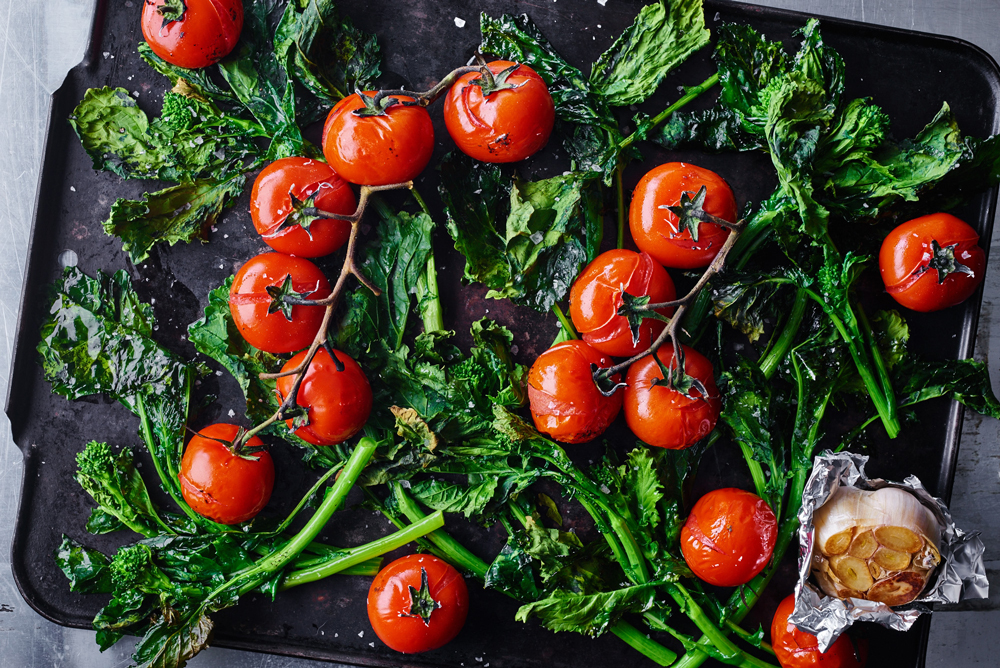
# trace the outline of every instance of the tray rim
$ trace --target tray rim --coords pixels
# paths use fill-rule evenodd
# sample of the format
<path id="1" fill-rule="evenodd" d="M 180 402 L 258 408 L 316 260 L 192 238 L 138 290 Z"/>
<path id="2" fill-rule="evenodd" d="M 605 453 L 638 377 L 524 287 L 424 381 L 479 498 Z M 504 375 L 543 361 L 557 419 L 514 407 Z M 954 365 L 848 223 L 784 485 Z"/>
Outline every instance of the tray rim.
<path id="1" fill-rule="evenodd" d="M 36 364 L 35 349 L 37 326 L 27 339 L 23 335 L 33 319 L 30 302 L 46 285 L 33 285 L 33 275 L 40 271 L 40 244 L 36 243 L 40 217 L 46 206 L 44 195 L 53 179 L 57 178 L 65 161 L 62 143 L 52 140 L 68 133 L 68 124 L 60 126 L 67 87 L 76 71 L 93 69 L 103 39 L 110 0 L 96 0 L 87 47 L 82 61 L 68 72 L 62 84 L 51 96 L 27 250 L 4 409 L 11 424 L 12 439 L 23 455 L 22 476 L 13 536 L 9 555 L 14 582 L 23 600 L 36 612 L 49 621 L 64 627 L 92 630 L 90 620 L 65 619 L 50 611 L 46 602 L 37 600 L 14 559 L 26 528 L 22 513 L 28 476 L 36 471 L 30 445 L 20 443 L 24 422 L 14 408 L 30 399 L 30 393 L 14 394 L 15 381 Z M 710 8 L 718 6 L 786 21 L 800 21 L 815 17 L 823 24 L 834 24 L 840 27 L 902 38 L 920 38 L 969 53 L 970 58 L 978 58 L 992 77 L 992 88 L 1000 102 L 1000 66 L 990 53 L 980 46 L 958 37 L 776 7 L 769 7 L 739 0 L 704 0 L 706 16 Z M 221 635 L 212 646 L 340 663 L 355 666 L 395 666 L 375 656 L 367 662 L 363 656 L 332 651 L 317 653 L 269 644 L 262 646 L 242 640 L 243 636 Z M 938 487 L 945 502 L 950 503 L 965 411 L 963 404 L 952 400 L 948 416 L 941 470 L 938 477 Z M 968 301 L 977 307 L 966 311 L 963 316 L 958 359 L 971 359 L 974 355 L 983 298 L 982 284 Z M 987 190 L 985 236 L 994 237 L 999 185 Z M 918 644 L 918 668 L 925 665 L 930 626 L 928 617 L 922 617 Z M 1000 107 L 999 103 L 993 114 L 993 134 L 1000 133 Z M 407 657 L 407 665 L 434 665 Z M 988 261 L 991 244 L 987 243 L 983 249 Z"/>

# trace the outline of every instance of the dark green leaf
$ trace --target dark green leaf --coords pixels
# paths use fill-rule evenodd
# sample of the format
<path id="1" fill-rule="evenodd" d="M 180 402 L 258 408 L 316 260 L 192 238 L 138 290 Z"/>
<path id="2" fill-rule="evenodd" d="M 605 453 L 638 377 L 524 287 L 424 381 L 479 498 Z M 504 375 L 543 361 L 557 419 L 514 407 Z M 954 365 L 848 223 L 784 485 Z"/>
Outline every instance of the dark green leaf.
<path id="1" fill-rule="evenodd" d="M 62 542 L 55 552 L 56 562 L 69 581 L 70 591 L 78 593 L 110 593 L 112 589 L 110 578 L 107 567 L 109 563 L 108 559 L 103 553 L 85 546 L 63 534 Z"/>
<path id="2" fill-rule="evenodd" d="M 593 65 L 589 84 L 612 106 L 623 106 L 641 103 L 654 92 L 669 72 L 686 60 L 688 56 L 708 44 L 710 33 L 705 27 L 701 0 L 672 0 L 668 3 L 652 3 L 642 8 L 633 23 Z"/>
<path id="3" fill-rule="evenodd" d="M 571 594 L 558 589 L 544 599 L 522 606 L 515 615 L 516 620 L 524 622 L 533 617 L 538 618 L 545 627 L 555 632 L 570 631 L 595 636 L 601 635 L 626 613 L 641 613 L 651 609 L 655 606 L 656 589 L 662 582 L 652 582 L 644 584 L 595 594 Z"/>
<path id="4" fill-rule="evenodd" d="M 540 596 L 535 580 L 532 557 L 519 546 L 515 538 L 511 537 L 498 555 L 490 565 L 484 580 L 484 587 L 501 591 L 521 600 L 534 600 Z"/>
<path id="5" fill-rule="evenodd" d="M 187 242 L 197 239 L 205 240 L 209 228 L 213 225 L 224 208 L 233 204 L 242 191 L 245 184 L 245 175 L 237 173 L 220 180 L 206 179 L 175 186 L 153 193 L 146 193 L 140 201 L 118 199 L 112 207 L 109 218 L 102 224 L 107 235 L 121 237 L 123 250 L 128 252 L 133 263 L 138 264 L 145 260 L 155 243 L 166 242 L 173 245 L 180 241 Z"/>
<path id="6" fill-rule="evenodd" d="M 910 357 L 900 364 L 895 374 L 900 380 L 900 405 L 909 405 L 941 396 L 948 396 L 981 414 L 996 418 L 1000 417 L 1000 403 L 993 392 L 988 367 L 982 363 L 971 360 L 922 361 Z"/>
<path id="7" fill-rule="evenodd" d="M 210 642 L 214 623 L 200 609 L 186 616 L 179 625 L 171 625 L 165 617 L 161 618 L 153 623 L 136 646 L 132 659 L 138 668 L 183 668 L 189 659 L 207 647 Z"/>

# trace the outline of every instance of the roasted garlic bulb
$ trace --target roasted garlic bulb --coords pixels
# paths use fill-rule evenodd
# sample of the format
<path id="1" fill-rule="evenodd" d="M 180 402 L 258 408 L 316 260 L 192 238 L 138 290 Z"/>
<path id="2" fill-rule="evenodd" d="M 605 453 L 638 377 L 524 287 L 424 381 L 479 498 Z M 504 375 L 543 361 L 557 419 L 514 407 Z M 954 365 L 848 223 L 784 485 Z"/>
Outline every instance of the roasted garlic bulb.
<path id="1" fill-rule="evenodd" d="M 868 492 L 843 484 L 834 495 L 815 512 L 814 521 L 816 537 L 812 569 L 813 575 L 825 594 L 840 598 L 852 597 L 881 602 L 891 606 L 903 605 L 916 599 L 924 589 L 934 569 L 941 561 L 939 552 L 941 528 L 934 514 L 907 490 L 890 487 Z"/>

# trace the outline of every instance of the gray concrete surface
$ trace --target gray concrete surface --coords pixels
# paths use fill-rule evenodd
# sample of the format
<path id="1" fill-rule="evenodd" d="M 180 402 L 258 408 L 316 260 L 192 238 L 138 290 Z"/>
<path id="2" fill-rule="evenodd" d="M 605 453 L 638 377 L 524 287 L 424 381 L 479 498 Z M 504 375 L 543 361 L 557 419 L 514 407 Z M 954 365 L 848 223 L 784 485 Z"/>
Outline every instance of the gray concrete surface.
<path id="1" fill-rule="evenodd" d="M 82 58 L 95 0 L 0 0 L 0 397 L 5 395 L 32 210 L 42 151 L 50 94 L 59 86 L 68 70 Z M 1000 658 L 993 644 L 1000 619 L 1000 421 L 968 416 L 963 433 L 952 508 L 958 526 L 981 529 L 995 594 L 986 602 L 934 614 L 927 666 L 1000 666 Z M 21 599 L 12 580 L 9 558 L 13 520 L 16 512 L 22 469 L 20 453 L 11 440 L 7 417 L 0 414 L 0 665 L 20 668 L 50 666 L 81 668 L 127 665 L 132 646 L 127 640 L 102 655 L 97 651 L 92 632 L 62 628 L 41 618 Z M 977 44 L 1000 61 L 1000 0 L 759 0 L 758 4 L 955 36 Z M 1000 273 L 994 268 L 988 272 L 976 357 L 988 361 L 994 373 L 994 388 L 1000 378 Z M 194 667 L 302 668 L 329 664 L 212 648 L 188 664 Z M 992 242 L 992 258 L 1000 258 L 999 226 Z M 563 0 L 595 3 L 599 0 Z M 142 0 L 125 0 L 127 6 Z"/>

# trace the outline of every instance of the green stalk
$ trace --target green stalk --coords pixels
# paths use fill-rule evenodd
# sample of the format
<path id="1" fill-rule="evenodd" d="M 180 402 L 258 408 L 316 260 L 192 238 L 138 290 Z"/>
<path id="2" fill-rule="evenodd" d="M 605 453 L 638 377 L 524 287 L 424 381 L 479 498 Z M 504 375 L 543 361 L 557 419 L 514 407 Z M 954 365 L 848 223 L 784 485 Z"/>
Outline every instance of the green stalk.
<path id="1" fill-rule="evenodd" d="M 427 216 L 432 217 L 431 211 L 427 205 L 424 200 L 415 187 L 411 187 L 410 191 L 413 196 L 418 203 L 422 210 Z"/>
<path id="2" fill-rule="evenodd" d="M 564 313 L 558 304 L 553 304 L 552 309 L 560 323 L 562 330 L 561 335 L 560 333 L 561 340 L 571 340 L 580 339 L 571 321 Z"/>
<path id="3" fill-rule="evenodd" d="M 435 261 L 435 257 L 432 253 L 427 260 L 425 268 L 418 278 L 415 286 L 418 305 L 421 315 L 424 332 L 436 332 L 445 330 L 442 305 L 440 299 Z"/>
<path id="4" fill-rule="evenodd" d="M 617 201 L 617 248 L 621 250 L 624 246 L 625 216 L 623 178 L 624 165 L 619 161 L 615 171 L 615 177 Z"/>
<path id="5" fill-rule="evenodd" d="M 472 553 L 446 532 L 439 529 L 425 536 L 440 552 L 438 556 L 442 557 L 463 571 L 473 574 L 480 579 L 484 579 L 489 567 L 487 563 Z M 423 520 L 426 516 L 415 501 L 398 482 L 392 485 L 393 494 L 399 509 L 410 522 L 415 523 Z"/>
<path id="6" fill-rule="evenodd" d="M 611 632 L 619 638 L 659 665 L 664 667 L 672 665 L 677 660 L 677 654 L 653 640 L 629 623 L 622 620 L 610 628 Z"/>
<path id="7" fill-rule="evenodd" d="M 342 571 L 346 569 L 399 548 L 444 526 L 443 512 L 437 511 L 404 529 L 361 546 L 347 550 L 342 556 L 318 565 L 294 571 L 286 577 L 280 588 L 282 590 L 321 579 Z"/>
<path id="8" fill-rule="evenodd" d="M 484 579 L 489 567 L 487 563 L 472 553 L 443 530 L 439 529 L 426 536 L 440 552 L 436 555 L 476 576 L 480 580 Z M 645 656 L 661 666 L 670 666 L 677 658 L 676 653 L 654 641 L 624 620 L 620 620 L 609 629 L 622 640 Z M 412 522 L 418 522 L 426 516 L 415 501 L 398 483 L 393 486 L 393 493 L 400 511 Z"/>
<path id="9" fill-rule="evenodd" d="M 759 367 L 765 378 L 770 380 L 790 350 L 801 325 L 808 302 L 808 296 L 804 290 L 799 289 L 796 294 L 789 317 L 775 343 L 760 362 Z"/>
<path id="10" fill-rule="evenodd" d="M 719 80 L 718 72 L 714 73 L 701 83 L 693 87 L 687 88 L 684 95 L 671 105 L 651 119 L 644 129 L 646 133 L 659 125 L 670 117 L 674 112 L 679 110 L 708 90 L 712 88 Z M 638 133 L 634 132 L 617 144 L 619 151 L 626 149 L 638 139 Z"/>
<path id="11" fill-rule="evenodd" d="M 757 497 L 766 498 L 766 487 L 767 483 L 762 468 L 761 463 L 753 458 L 753 450 L 751 446 L 743 442 L 740 442 L 740 448 L 749 470 L 754 484 Z"/>
<path id="12" fill-rule="evenodd" d="M 775 654 L 772 645 L 762 640 L 758 640 L 756 634 L 752 634 L 747 631 L 731 620 L 726 620 L 725 625 L 726 629 L 731 631 L 747 643 L 756 647 L 758 642 L 761 649 L 773 655 Z"/>
<path id="13" fill-rule="evenodd" d="M 675 583 L 664 587 L 686 615 L 695 623 L 705 636 L 723 655 L 723 661 L 727 663 L 745 668 L 777 668 L 773 665 L 747 654 L 738 648 L 714 623 L 680 583 Z"/>
<path id="14" fill-rule="evenodd" d="M 833 312 L 821 296 L 809 289 L 804 289 L 809 296 L 821 306 L 845 342 L 861 378 L 890 438 L 898 436 L 901 426 L 895 414 L 895 409 L 890 405 L 895 403 L 894 398 L 891 402 L 884 393 L 884 389 L 877 378 L 873 374 L 868 366 L 868 362 L 854 343 L 842 320 Z"/>
<path id="15" fill-rule="evenodd" d="M 189 517 L 197 523 L 210 526 L 222 527 L 196 513 L 184 500 L 179 492 L 176 474 L 172 476 L 164 471 L 159 458 L 156 453 L 156 442 L 153 433 L 153 426 L 146 410 L 141 392 L 136 394 L 136 408 L 140 421 L 140 430 L 154 465 L 156 471 L 165 489 L 178 507 Z M 168 467 L 173 468 L 169 462 Z M 168 531 L 173 534 L 173 529 Z"/>
<path id="16" fill-rule="evenodd" d="M 345 465 L 342 473 L 332 487 L 328 489 L 323 501 L 303 528 L 287 543 L 281 548 L 260 560 L 252 566 L 218 588 L 209 598 L 213 598 L 218 594 L 236 585 L 240 595 L 255 589 L 271 574 L 281 569 L 299 555 L 315 538 L 340 506 L 374 453 L 377 443 L 373 438 L 365 437 L 360 440 Z"/>
<path id="17" fill-rule="evenodd" d="M 888 415 L 891 420 L 898 424 L 897 403 L 895 399 L 893 385 L 884 360 L 879 349 L 862 304 L 858 303 L 851 308 L 856 311 L 856 316 L 863 336 L 870 350 L 881 386 L 888 402 Z M 895 435 L 890 435 L 891 439 Z"/>

